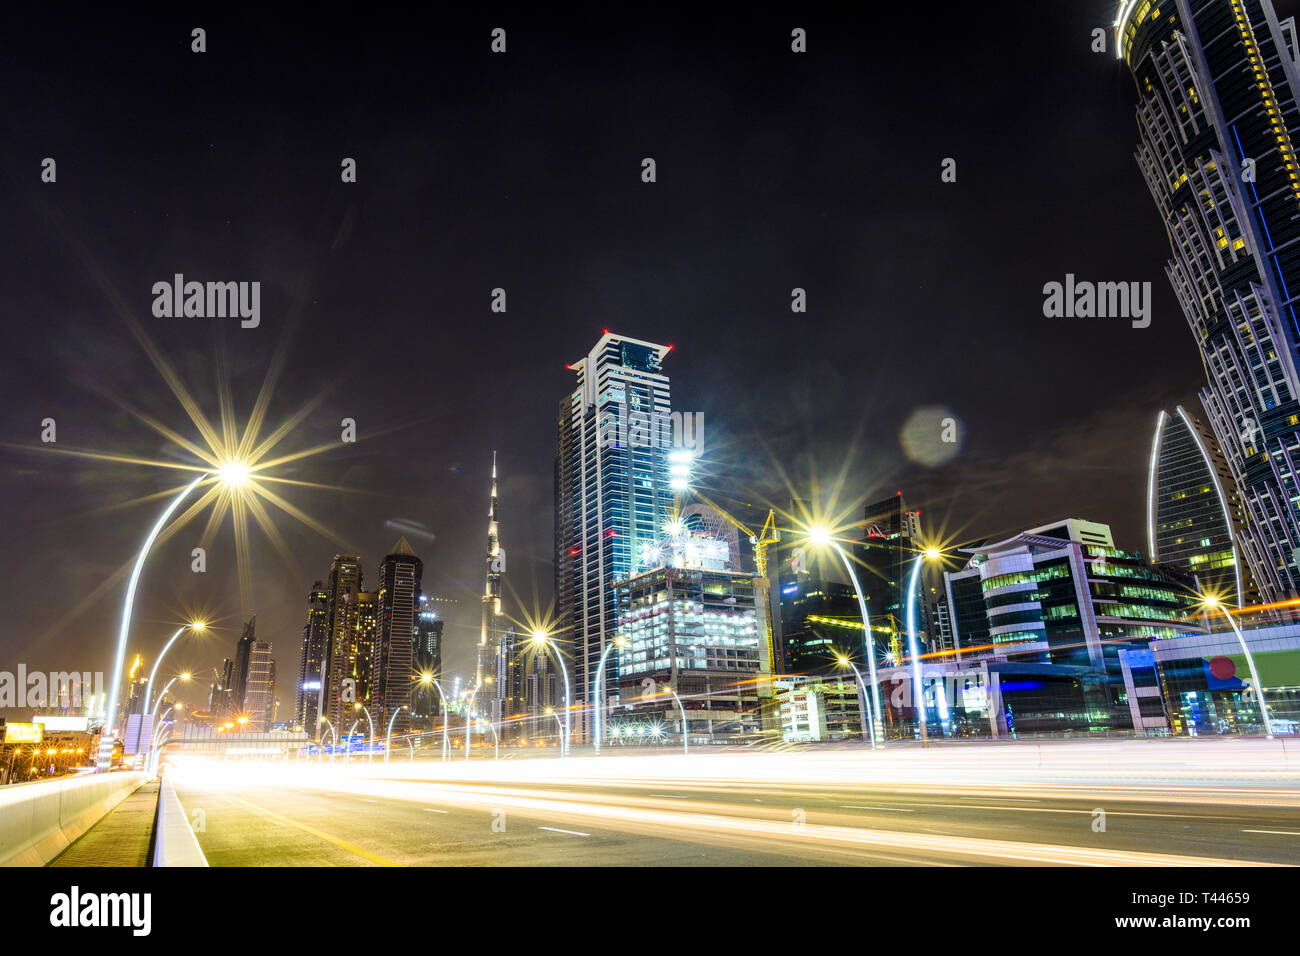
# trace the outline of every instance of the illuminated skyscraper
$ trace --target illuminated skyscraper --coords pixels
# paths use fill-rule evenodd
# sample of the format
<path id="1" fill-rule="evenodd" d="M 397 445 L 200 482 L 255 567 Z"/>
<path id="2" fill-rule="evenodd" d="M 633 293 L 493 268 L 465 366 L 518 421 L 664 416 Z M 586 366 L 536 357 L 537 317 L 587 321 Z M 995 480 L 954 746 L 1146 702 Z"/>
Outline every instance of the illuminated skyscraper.
<path id="1" fill-rule="evenodd" d="M 1230 472 L 1212 436 L 1180 406 L 1173 416 L 1160 411 L 1153 443 L 1148 490 L 1148 544 L 1152 562 L 1167 565 L 1195 575 L 1201 587 L 1236 605 L 1242 586 L 1235 558 L 1234 537 L 1236 490 Z"/>
<path id="2" fill-rule="evenodd" d="M 496 668 L 497 646 L 500 640 L 502 624 L 501 583 L 505 568 L 505 554 L 500 545 L 499 537 L 496 457 L 494 452 L 489 506 L 487 546 L 485 557 L 485 587 L 482 599 L 480 635 L 476 653 L 476 685 L 481 684 L 493 677 Z M 495 699 L 495 690 L 484 695 L 483 700 Z"/>
<path id="3" fill-rule="evenodd" d="M 362 568 L 359 556 L 335 554 L 326 583 L 329 606 L 327 624 L 327 653 L 317 713 L 331 721 L 336 733 L 341 736 L 347 729 L 339 727 L 341 708 L 340 696 L 344 691 L 344 682 L 352 668 L 352 662 L 346 658 L 345 650 L 351 646 L 347 623 L 347 595 L 352 591 L 359 590 L 362 583 Z M 318 735 L 329 731 L 321 722 L 316 729 Z M 305 728 L 310 734 L 313 729 Z"/>
<path id="4" fill-rule="evenodd" d="M 617 611 L 614 584 L 649 568 L 641 565 L 640 554 L 658 540 L 672 511 L 671 440 L 656 425 L 670 421 L 669 379 L 661 369 L 670 347 L 606 332 L 586 356 L 568 366 L 576 375 L 576 385 L 560 403 L 555 471 L 555 509 L 556 595 L 562 630 L 557 634 L 562 652 L 571 647 L 569 674 L 578 711 L 572 714 L 573 741 L 587 741 L 588 703 L 594 690 L 596 671 L 606 643 L 616 637 Z M 617 660 L 607 662 L 608 689 L 615 687 Z"/>
<path id="5" fill-rule="evenodd" d="M 329 592 L 320 580 L 313 584 L 308 596 L 307 616 L 302 633 L 297 685 L 295 692 L 295 705 L 292 722 L 311 734 L 317 725 L 318 709 L 323 676 L 323 669 L 328 650 L 329 620 Z"/>
<path id="6" fill-rule="evenodd" d="M 275 674 L 275 664 L 272 654 L 272 643 L 265 641 L 253 641 L 250 650 L 249 667 L 242 713 L 248 720 L 243 729 L 248 732 L 259 733 L 268 730 L 272 721 Z"/>
<path id="7" fill-rule="evenodd" d="M 1293 23 L 1281 24 L 1268 0 L 1122 0 L 1115 25 L 1116 54 L 1131 67 L 1138 93 L 1137 123 L 1140 137 L 1136 157 L 1166 229 L 1173 254 L 1166 271 L 1201 353 L 1208 384 L 1200 397 L 1241 497 L 1246 520 L 1236 542 L 1264 599 L 1272 600 L 1300 592 L 1300 486 L 1296 467 L 1300 460 L 1300 324 L 1294 296 L 1300 292 L 1300 167 L 1290 129 L 1300 130 L 1295 91 L 1300 87 Z"/>
<path id="8" fill-rule="evenodd" d="M 376 667 L 371 695 L 375 705 L 371 714 L 379 723 L 375 733 L 386 732 L 390 725 L 394 734 L 407 734 L 410 729 L 413 675 L 413 643 L 423 567 L 422 561 L 415 555 L 405 537 L 401 537 L 379 567 L 379 584 L 376 593 Z"/>

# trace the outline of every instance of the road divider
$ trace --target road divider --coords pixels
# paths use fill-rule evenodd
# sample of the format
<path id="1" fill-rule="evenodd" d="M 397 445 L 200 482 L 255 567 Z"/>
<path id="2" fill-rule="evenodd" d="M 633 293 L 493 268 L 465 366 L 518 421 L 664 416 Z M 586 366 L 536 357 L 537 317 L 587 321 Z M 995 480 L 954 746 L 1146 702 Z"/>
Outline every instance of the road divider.
<path id="1" fill-rule="evenodd" d="M 174 788 L 164 775 L 160 782 L 158 807 L 155 822 L 155 851 L 152 866 L 157 867 L 205 867 L 209 865 Z"/>

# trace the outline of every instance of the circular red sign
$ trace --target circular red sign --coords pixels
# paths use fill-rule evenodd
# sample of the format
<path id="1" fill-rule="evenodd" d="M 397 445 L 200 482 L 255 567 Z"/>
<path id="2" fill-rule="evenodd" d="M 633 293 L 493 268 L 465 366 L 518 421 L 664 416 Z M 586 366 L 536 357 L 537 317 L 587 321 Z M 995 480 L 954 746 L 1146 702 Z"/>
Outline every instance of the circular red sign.
<path id="1" fill-rule="evenodd" d="M 1209 664 L 1209 669 L 1212 676 L 1218 680 L 1225 681 L 1235 676 L 1236 672 L 1236 666 L 1232 659 L 1222 656 L 1210 659 Z"/>

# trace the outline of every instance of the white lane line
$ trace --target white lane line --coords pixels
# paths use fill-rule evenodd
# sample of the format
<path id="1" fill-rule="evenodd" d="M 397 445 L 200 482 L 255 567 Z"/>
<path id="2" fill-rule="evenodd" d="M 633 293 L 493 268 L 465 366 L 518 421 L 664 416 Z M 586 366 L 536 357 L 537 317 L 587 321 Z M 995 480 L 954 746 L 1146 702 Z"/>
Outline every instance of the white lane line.
<path id="1" fill-rule="evenodd" d="M 542 830 L 586 837 L 588 837 L 592 834 L 583 832 L 545 826 L 539 826 L 538 829 Z"/>
<path id="2" fill-rule="evenodd" d="M 895 812 L 916 812 L 911 809 L 872 806 L 851 805 L 841 805 L 841 809 L 860 809 L 884 811 Z"/>
<path id="3" fill-rule="evenodd" d="M 1300 831 L 1263 830 L 1261 829 L 1244 829 L 1240 832 L 1262 834 L 1283 835 L 1300 836 Z"/>
<path id="4" fill-rule="evenodd" d="M 449 811 L 444 810 L 440 809 L 428 808 L 424 808 L 424 812 L 431 812 L 443 814 L 449 814 Z"/>
<path id="5" fill-rule="evenodd" d="M 652 797 L 675 799 L 690 799 L 690 796 L 686 795 L 664 794 L 651 794 Z"/>
<path id="6" fill-rule="evenodd" d="M 378 801 L 373 799 L 363 798 L 361 798 L 362 802 L 377 803 Z"/>

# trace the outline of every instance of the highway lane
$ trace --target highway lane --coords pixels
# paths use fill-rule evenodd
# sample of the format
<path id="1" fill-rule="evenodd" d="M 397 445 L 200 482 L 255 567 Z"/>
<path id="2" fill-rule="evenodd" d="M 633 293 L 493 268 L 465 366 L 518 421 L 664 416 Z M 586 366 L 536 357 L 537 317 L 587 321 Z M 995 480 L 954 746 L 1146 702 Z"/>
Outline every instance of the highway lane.
<path id="1" fill-rule="evenodd" d="M 603 761 L 534 762 L 404 765 L 344 768 L 193 766 L 177 770 L 177 788 L 187 809 L 203 808 L 207 831 L 198 837 L 212 865 L 578 865 L 967 864 L 1156 865 L 1300 862 L 1300 789 L 1265 768 L 1234 781 L 1151 784 L 1124 780 L 1077 784 L 1071 768 L 1047 778 L 1008 782 L 842 779 L 811 762 L 801 761 L 807 780 L 791 779 L 788 761 L 770 764 L 779 780 L 756 779 L 744 763 L 713 761 L 692 763 L 684 780 L 678 764 L 652 757 Z"/>

